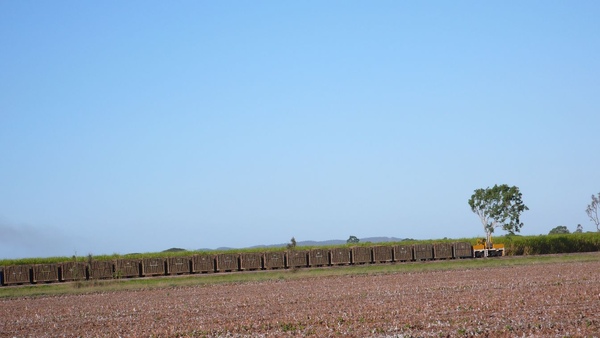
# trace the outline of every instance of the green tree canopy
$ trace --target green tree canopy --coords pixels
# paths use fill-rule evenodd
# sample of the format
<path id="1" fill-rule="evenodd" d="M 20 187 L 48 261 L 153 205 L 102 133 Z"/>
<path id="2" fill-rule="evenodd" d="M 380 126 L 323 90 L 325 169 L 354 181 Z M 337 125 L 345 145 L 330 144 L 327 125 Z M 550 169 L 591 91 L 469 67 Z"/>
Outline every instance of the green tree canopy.
<path id="1" fill-rule="evenodd" d="M 356 236 L 352 236 L 352 234 L 347 241 L 347 243 L 359 243 L 360 241 Z"/>
<path id="2" fill-rule="evenodd" d="M 529 209 L 522 201 L 522 195 L 517 186 L 500 185 L 495 185 L 492 188 L 480 189 L 475 190 L 468 202 L 473 212 L 478 215 L 484 227 L 487 237 L 487 242 L 491 244 L 491 236 L 495 228 L 499 227 L 513 235 L 521 229 L 523 224 L 520 220 L 520 216 L 522 212 Z"/>
<path id="3" fill-rule="evenodd" d="M 287 249 L 290 250 L 294 250 L 296 247 L 297 243 L 294 236 L 290 239 L 290 243 L 287 244 Z"/>
<path id="4" fill-rule="evenodd" d="M 549 234 L 569 234 L 570 232 L 566 226 L 558 226 L 550 230 Z"/>

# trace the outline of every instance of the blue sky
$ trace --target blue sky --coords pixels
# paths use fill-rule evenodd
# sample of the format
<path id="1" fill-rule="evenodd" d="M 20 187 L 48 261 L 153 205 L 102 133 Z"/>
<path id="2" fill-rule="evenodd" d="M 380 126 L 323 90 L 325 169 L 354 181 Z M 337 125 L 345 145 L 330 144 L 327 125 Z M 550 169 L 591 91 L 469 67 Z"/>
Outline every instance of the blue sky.
<path id="1" fill-rule="evenodd" d="M 484 236 L 483 227 L 466 203 L 475 189 L 506 183 L 519 187 L 530 210 L 524 213 L 522 234 L 544 234 L 557 225 L 595 230 L 584 211 L 592 195 L 600 191 L 599 127 L 600 123 L 600 4 L 596 1 L 456 2 L 350 1 L 160 2 L 150 1 L 56 2 L 3 1 L 0 6 L 0 258 L 150 252 L 176 247 L 188 249 L 247 246 L 288 242 L 293 235 L 297 240 L 320 240 L 378 236 L 425 239 Z"/>

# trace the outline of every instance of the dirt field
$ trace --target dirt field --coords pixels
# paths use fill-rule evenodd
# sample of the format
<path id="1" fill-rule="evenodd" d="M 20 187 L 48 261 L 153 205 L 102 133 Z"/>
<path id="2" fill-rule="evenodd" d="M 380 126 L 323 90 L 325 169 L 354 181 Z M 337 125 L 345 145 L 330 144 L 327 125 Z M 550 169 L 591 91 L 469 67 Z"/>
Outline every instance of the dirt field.
<path id="1" fill-rule="evenodd" d="M 600 337 L 600 261 L 580 263 L 559 263 L 485 269 L 315 278 L 236 284 L 228 284 L 143 291 L 128 291 L 100 294 L 0 300 L 0 336 L 5 337 L 150 337 L 241 337 L 322 336 L 351 337 L 456 337 L 463 336 L 504 337 Z"/>

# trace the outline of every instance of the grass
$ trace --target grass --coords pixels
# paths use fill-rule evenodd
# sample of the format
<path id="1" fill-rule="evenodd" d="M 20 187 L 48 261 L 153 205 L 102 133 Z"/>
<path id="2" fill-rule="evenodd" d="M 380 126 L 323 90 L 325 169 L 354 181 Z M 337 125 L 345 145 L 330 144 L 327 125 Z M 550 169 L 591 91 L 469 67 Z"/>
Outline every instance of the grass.
<path id="1" fill-rule="evenodd" d="M 33 297 L 110 292 L 171 288 L 180 287 L 193 287 L 229 283 L 247 283 L 274 280 L 291 280 L 295 279 L 355 275 L 367 275 L 401 273 L 414 273 L 435 271 L 517 266 L 524 265 L 598 261 L 600 257 L 600 252 L 590 253 L 510 257 L 480 259 L 473 259 L 385 264 L 372 264 L 315 268 L 308 268 L 246 272 L 185 275 L 154 278 L 145 278 L 110 280 L 88 281 L 5 287 L 0 287 L 0 298 Z"/>
<path id="2" fill-rule="evenodd" d="M 593 233 L 557 234 L 553 235 L 527 236 L 509 236 L 499 237 L 495 242 L 504 244 L 508 255 L 531 255 L 561 253 L 586 252 L 600 251 L 600 233 L 595 232 Z"/>

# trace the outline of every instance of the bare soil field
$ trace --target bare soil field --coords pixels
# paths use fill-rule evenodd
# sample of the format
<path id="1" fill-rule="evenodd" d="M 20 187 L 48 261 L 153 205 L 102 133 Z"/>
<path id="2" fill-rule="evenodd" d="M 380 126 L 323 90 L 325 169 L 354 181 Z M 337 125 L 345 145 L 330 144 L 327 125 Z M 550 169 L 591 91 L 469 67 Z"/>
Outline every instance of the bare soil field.
<path id="1" fill-rule="evenodd" d="M 279 337 L 308 336 L 331 337 L 600 337 L 600 261 L 540 264 L 521 266 L 389 274 L 340 276 L 167 288 L 163 289 L 0 300 L 0 336 L 5 337 Z"/>

